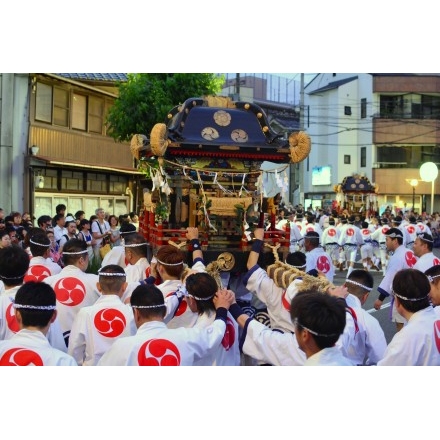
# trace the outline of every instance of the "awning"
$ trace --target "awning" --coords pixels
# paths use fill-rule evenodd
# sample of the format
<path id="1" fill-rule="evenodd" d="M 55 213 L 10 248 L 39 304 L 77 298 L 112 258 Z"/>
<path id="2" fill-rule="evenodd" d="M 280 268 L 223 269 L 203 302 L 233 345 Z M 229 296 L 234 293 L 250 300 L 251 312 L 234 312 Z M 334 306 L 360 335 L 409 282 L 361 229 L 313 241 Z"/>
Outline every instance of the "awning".
<path id="1" fill-rule="evenodd" d="M 39 160 L 51 165 L 64 166 L 75 167 L 77 168 L 107 171 L 118 173 L 129 174 L 134 175 L 143 175 L 143 173 L 134 168 L 118 167 L 114 167 L 98 165 L 93 165 L 86 163 L 77 162 L 69 161 L 65 160 L 53 159 L 46 157 L 36 155 L 38 156 L 32 156 L 32 160 L 33 159 Z"/>

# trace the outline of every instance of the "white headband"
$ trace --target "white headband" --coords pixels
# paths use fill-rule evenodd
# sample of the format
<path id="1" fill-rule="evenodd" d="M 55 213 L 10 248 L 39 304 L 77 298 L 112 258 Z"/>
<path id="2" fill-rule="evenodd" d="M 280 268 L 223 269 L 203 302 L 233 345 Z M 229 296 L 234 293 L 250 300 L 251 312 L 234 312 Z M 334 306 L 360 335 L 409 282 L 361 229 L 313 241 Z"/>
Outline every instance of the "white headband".
<path id="1" fill-rule="evenodd" d="M 100 276 L 113 277 L 126 277 L 126 273 L 116 272 L 104 272 L 98 271 L 98 275 Z"/>
<path id="2" fill-rule="evenodd" d="M 157 262 L 158 262 L 163 265 L 168 266 L 175 266 L 182 265 L 184 264 L 183 260 L 182 262 L 174 263 L 167 263 L 163 262 L 156 257 Z"/>
<path id="3" fill-rule="evenodd" d="M 401 299 L 412 302 L 420 301 L 425 299 L 429 297 L 429 293 L 426 295 L 422 297 L 418 298 L 408 298 L 396 293 L 397 292 L 393 292 L 395 296 L 396 296 Z"/>
<path id="4" fill-rule="evenodd" d="M 35 245 L 43 247 L 49 247 L 51 246 L 50 242 L 49 244 L 44 244 L 36 242 L 31 239 L 30 238 L 29 242 Z"/>
<path id="5" fill-rule="evenodd" d="M 348 279 L 347 279 L 344 281 L 352 284 L 353 284 L 362 288 L 368 291 L 370 291 L 373 289 L 362 284 L 352 280 Z"/>
<path id="6" fill-rule="evenodd" d="M 40 306 L 30 305 L 26 305 L 18 304 L 14 303 L 13 306 L 15 309 L 19 309 L 21 308 L 26 309 L 45 310 L 54 310 L 56 309 L 56 305 Z"/>
<path id="7" fill-rule="evenodd" d="M 200 298 L 195 296 L 188 293 L 187 295 L 190 297 L 194 298 L 195 300 L 202 301 L 207 301 L 213 298 L 216 295 L 212 295 L 206 298 Z"/>
<path id="8" fill-rule="evenodd" d="M 65 255 L 79 255 L 81 254 L 88 253 L 88 252 L 87 248 L 86 250 L 75 252 L 68 252 L 62 251 L 62 254 Z"/>
<path id="9" fill-rule="evenodd" d="M 427 275 L 427 277 L 430 283 L 431 283 L 435 280 L 433 279 L 440 277 L 440 273 L 439 275 L 435 275 L 431 276 L 432 275 Z"/>
<path id="10" fill-rule="evenodd" d="M 149 309 L 154 308 L 165 307 L 165 304 L 161 304 L 157 305 L 143 306 L 134 305 L 131 305 L 132 308 L 143 309 Z"/>
<path id="11" fill-rule="evenodd" d="M 139 243 L 127 244 L 123 244 L 124 247 L 135 247 L 144 246 L 148 244 L 149 243 L 144 242 L 146 243 Z"/>

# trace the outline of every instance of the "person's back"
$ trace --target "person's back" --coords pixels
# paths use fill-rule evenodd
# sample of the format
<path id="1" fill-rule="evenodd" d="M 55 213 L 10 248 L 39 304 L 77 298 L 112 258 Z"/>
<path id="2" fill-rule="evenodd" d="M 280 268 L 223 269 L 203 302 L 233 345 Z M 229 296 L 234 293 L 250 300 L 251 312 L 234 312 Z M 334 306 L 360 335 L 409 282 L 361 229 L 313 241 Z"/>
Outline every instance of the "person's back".
<path id="1" fill-rule="evenodd" d="M 155 285 L 140 285 L 133 291 L 130 302 L 133 309 L 135 322 L 138 329 L 136 335 L 118 339 L 102 357 L 98 364 L 100 366 L 133 365 L 140 366 L 192 366 L 194 362 L 208 355 L 219 346 L 224 336 L 226 329 L 227 310 L 232 302 L 232 296 L 227 293 L 219 293 L 216 298 L 216 318 L 213 324 L 207 328 L 185 328 L 169 329 L 163 321 L 166 311 L 166 307 L 162 292 Z"/>
<path id="2" fill-rule="evenodd" d="M 41 230 L 41 232 L 36 233 L 29 239 L 30 249 L 33 256 L 30 260 L 29 264 L 29 268 L 24 279 L 24 282 L 35 281 L 41 281 L 47 277 L 58 274 L 61 270 L 61 267 L 50 259 L 50 251 L 51 243 L 45 232 Z"/>
<path id="3" fill-rule="evenodd" d="M 94 304 L 100 295 L 97 289 L 98 276 L 94 274 L 85 273 L 89 262 L 87 247 L 86 243 L 78 239 L 72 239 L 65 243 L 63 254 L 63 259 L 65 266 L 60 273 L 44 279 L 43 282 L 47 283 L 54 289 L 57 299 L 58 314 L 60 323 L 67 345 L 70 332 L 75 317 L 81 308 L 87 306 Z"/>
<path id="4" fill-rule="evenodd" d="M 150 266 L 150 265 L 147 259 L 147 243 L 144 237 L 138 233 L 130 234 L 124 239 L 123 245 L 125 252 L 125 258 L 128 263 L 124 269 L 127 276 L 127 282 L 139 282 L 145 279 L 147 270 Z"/>
<path id="5" fill-rule="evenodd" d="M 186 299 L 191 310 L 198 314 L 197 320 L 193 328 L 205 329 L 212 325 L 216 317 L 216 311 L 213 300 L 218 289 L 215 279 L 210 275 L 206 273 L 196 273 L 186 277 L 186 287 L 188 295 Z M 220 345 L 208 355 L 194 362 L 194 365 L 201 366 L 236 366 L 240 365 L 240 355 L 238 335 L 238 326 L 235 320 L 228 313 L 226 324 L 226 330 Z"/>
<path id="6" fill-rule="evenodd" d="M 122 303 L 121 297 L 127 285 L 125 272 L 120 266 L 110 265 L 100 269 L 98 289 L 102 295 L 93 305 L 81 308 L 75 317 L 71 331 L 69 341 L 68 353 L 73 356 L 78 364 L 86 366 L 96 365 L 102 356 L 118 338 L 136 334 L 132 308 L 127 304 Z"/>
<path id="7" fill-rule="evenodd" d="M 406 269 L 398 272 L 394 277 L 392 287 L 394 293 L 396 309 L 407 321 L 406 325 L 398 332 L 394 336 L 387 348 L 383 358 L 377 365 L 381 366 L 440 366 L 440 344 L 439 339 L 440 320 L 430 303 L 429 297 L 431 288 L 429 280 L 425 274 L 415 269 Z"/>
<path id="8" fill-rule="evenodd" d="M 0 366 L 77 366 L 75 360 L 66 353 L 51 346 L 47 337 L 50 326 L 56 319 L 56 300 L 54 291 L 50 286 L 35 282 L 30 282 L 21 286 L 16 293 L 13 305 L 19 329 L 10 339 L 0 342 Z"/>
<path id="9" fill-rule="evenodd" d="M 329 281 L 332 282 L 334 277 L 335 269 L 332 261 L 330 256 L 325 252 L 323 248 L 319 246 L 319 233 L 311 231 L 304 235 L 304 246 L 306 253 L 306 267 L 305 271 L 309 273 L 313 273 L 311 271 L 315 270 L 324 274 Z"/>
<path id="10" fill-rule="evenodd" d="M 346 310 L 346 324 L 343 334 L 339 339 L 337 345 L 345 356 L 350 359 L 357 365 L 374 365 L 381 360 L 387 346 L 385 336 L 378 320 L 361 307 L 365 303 L 374 284 L 374 280 L 370 273 L 363 270 L 355 269 L 346 280 L 344 285 L 347 287 L 349 294 L 346 300 L 347 305 Z"/>
<path id="11" fill-rule="evenodd" d="M 163 281 L 157 286 L 165 298 L 174 294 L 181 283 L 181 277 L 184 267 L 184 253 L 172 245 L 165 245 L 160 248 L 157 253 L 154 274 L 152 269 L 152 275 L 157 275 Z M 168 328 L 193 327 L 197 319 L 197 313 L 193 312 L 189 307 L 186 299 L 183 299 L 180 304 L 173 317 L 167 324 Z"/>

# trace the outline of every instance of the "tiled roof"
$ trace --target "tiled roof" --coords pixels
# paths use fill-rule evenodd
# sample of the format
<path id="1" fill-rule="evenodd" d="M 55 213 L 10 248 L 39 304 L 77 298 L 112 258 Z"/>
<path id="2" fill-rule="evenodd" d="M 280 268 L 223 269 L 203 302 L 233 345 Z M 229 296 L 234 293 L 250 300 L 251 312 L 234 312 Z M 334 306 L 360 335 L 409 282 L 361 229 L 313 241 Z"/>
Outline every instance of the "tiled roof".
<path id="1" fill-rule="evenodd" d="M 357 79 L 358 79 L 358 76 L 355 76 L 348 78 L 328 83 L 329 84 L 325 86 L 310 92 L 309 91 L 309 95 L 313 95 L 314 94 L 319 93 L 330 90 L 337 89 L 338 87 L 348 83 Z"/>
<path id="2" fill-rule="evenodd" d="M 87 81 L 94 81 L 113 82 L 120 81 L 124 82 L 127 81 L 127 73 L 58 73 L 55 74 L 67 79 Z"/>

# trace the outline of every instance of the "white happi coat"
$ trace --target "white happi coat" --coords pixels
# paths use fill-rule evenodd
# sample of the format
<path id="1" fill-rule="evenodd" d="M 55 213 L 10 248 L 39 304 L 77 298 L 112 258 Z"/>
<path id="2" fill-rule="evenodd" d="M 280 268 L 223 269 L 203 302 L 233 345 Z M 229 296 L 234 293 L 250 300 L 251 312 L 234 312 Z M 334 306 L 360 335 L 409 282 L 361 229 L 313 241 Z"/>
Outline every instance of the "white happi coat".
<path id="1" fill-rule="evenodd" d="M 150 265 L 148 261 L 145 257 L 141 257 L 134 265 L 129 264 L 125 267 L 126 279 L 126 283 L 134 282 L 138 282 L 146 279 L 147 277 L 146 272 Z"/>
<path id="2" fill-rule="evenodd" d="M 63 334 L 66 339 L 69 335 L 73 324 L 74 319 L 76 315 L 82 307 L 89 306 L 95 303 L 97 299 L 101 296 L 97 288 L 97 284 L 99 280 L 98 275 L 86 273 L 74 265 L 68 265 L 58 274 L 44 279 L 43 281 L 51 286 L 55 292 L 57 300 L 57 305 L 58 317 Z"/>
<path id="3" fill-rule="evenodd" d="M 41 256 L 37 256 L 30 259 L 29 268 L 24 278 L 24 282 L 34 281 L 39 282 L 45 278 L 49 276 L 55 275 L 61 272 L 62 268 L 58 264 L 54 262 L 49 258 L 45 258 Z"/>
<path id="4" fill-rule="evenodd" d="M 440 264 L 440 260 L 433 252 L 429 252 L 419 257 L 418 261 L 414 264 L 413 268 L 422 271 L 420 272 L 424 272 L 433 266 L 438 265 Z"/>
<path id="5" fill-rule="evenodd" d="M 343 356 L 340 350 L 335 346 L 323 349 L 311 356 L 307 359 L 304 365 L 307 366 L 353 366 L 354 364 L 352 361 Z"/>
<path id="6" fill-rule="evenodd" d="M 118 339 L 99 361 L 97 366 L 192 366 L 195 361 L 209 355 L 218 348 L 225 334 L 226 324 L 222 319 L 216 319 L 211 326 L 204 328 L 189 328 L 169 329 L 164 322 L 152 321 L 142 324 L 135 335 Z"/>
<path id="7" fill-rule="evenodd" d="M 392 285 L 395 274 L 402 269 L 413 268 L 413 267 L 417 261 L 417 258 L 413 252 L 401 244 L 394 252 L 394 254 L 390 257 L 385 275 L 377 289 L 382 289 L 390 295 L 392 294 Z M 405 323 L 406 321 L 397 311 L 395 308 L 395 304 L 393 304 L 392 317 L 393 322 Z"/>
<path id="8" fill-rule="evenodd" d="M 52 347 L 47 339 L 42 332 L 34 330 L 23 329 L 13 335 L 10 339 L 0 342 L 0 366 L 78 366 L 72 356 Z"/>
<path id="9" fill-rule="evenodd" d="M 334 282 L 333 281 L 335 270 L 333 263 L 330 257 L 324 250 L 322 247 L 318 247 L 306 253 L 306 272 L 315 269 L 323 273 L 330 282 Z"/>
<path id="10" fill-rule="evenodd" d="M 239 333 L 238 325 L 231 315 L 228 313 L 225 333 L 223 338 L 217 349 L 213 351 L 208 355 L 199 360 L 194 362 L 195 366 L 240 366 Z M 215 321 L 215 312 L 213 312 L 209 315 L 206 313 L 199 315 L 196 323 L 193 328 L 199 328 L 201 329 L 209 327 Z"/>
<path id="11" fill-rule="evenodd" d="M 387 348 L 383 358 L 377 365 L 382 366 L 440 366 L 440 318 L 431 306 L 428 307 L 413 314 L 406 325 L 398 332 L 394 336 Z"/>
<path id="12" fill-rule="evenodd" d="M 76 361 L 80 365 L 89 366 L 96 365 L 101 357 L 112 345 L 119 337 L 131 336 L 136 333 L 133 312 L 130 306 L 122 303 L 120 298 L 114 294 L 104 294 L 91 306 L 81 308 L 74 320 L 69 340 L 68 352 Z"/>
<path id="13" fill-rule="evenodd" d="M 363 365 L 365 360 L 365 365 L 375 365 L 382 359 L 387 346 L 386 338 L 378 320 L 362 308 L 360 300 L 355 295 L 349 294 L 347 303 L 353 305 L 349 306 L 351 313 L 347 311 L 346 316 L 346 325 L 343 332 L 336 345 L 340 348 L 343 355 L 354 362 L 357 365 Z"/>
<path id="14" fill-rule="evenodd" d="M 300 349 L 294 333 L 282 333 L 276 330 L 272 330 L 263 324 L 253 319 L 249 318 L 244 328 L 241 338 L 242 348 L 242 352 L 260 362 L 267 363 L 276 366 L 293 366 L 304 365 L 306 358 L 304 352 Z"/>
<path id="15" fill-rule="evenodd" d="M 15 297 L 18 290 L 21 286 L 16 286 L 12 288 L 4 291 L 0 295 L 0 340 L 6 340 L 12 338 L 20 330 L 18 322 L 15 316 L 15 310 L 13 306 L 12 301 Z M 58 315 L 54 322 L 50 325 L 46 337 L 52 347 L 64 352 L 67 353 L 67 348 L 63 337 L 63 333 L 60 325 Z"/>
<path id="16" fill-rule="evenodd" d="M 104 257 L 101 264 L 101 267 L 105 267 L 107 265 L 113 264 L 118 265 L 123 268 L 125 269 L 127 266 L 125 258 L 125 247 L 123 246 L 114 246 Z"/>
<path id="17" fill-rule="evenodd" d="M 248 290 L 267 306 L 267 310 L 270 321 L 271 328 L 289 332 L 293 332 L 294 330 L 290 315 L 290 300 L 286 296 L 286 289 L 276 286 L 273 280 L 268 275 L 266 271 L 256 265 L 247 273 L 251 275 L 247 279 L 246 287 Z"/>

